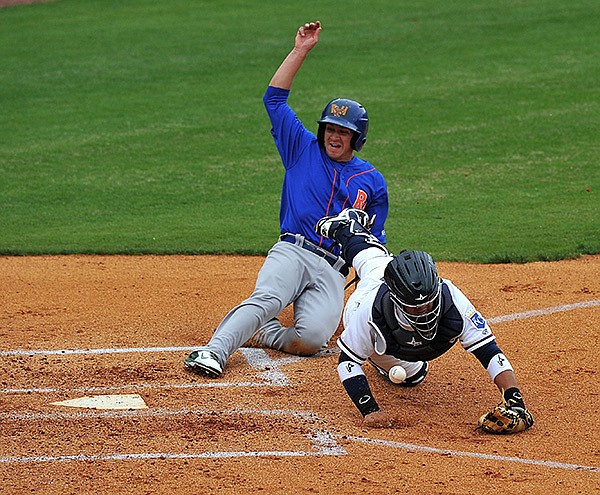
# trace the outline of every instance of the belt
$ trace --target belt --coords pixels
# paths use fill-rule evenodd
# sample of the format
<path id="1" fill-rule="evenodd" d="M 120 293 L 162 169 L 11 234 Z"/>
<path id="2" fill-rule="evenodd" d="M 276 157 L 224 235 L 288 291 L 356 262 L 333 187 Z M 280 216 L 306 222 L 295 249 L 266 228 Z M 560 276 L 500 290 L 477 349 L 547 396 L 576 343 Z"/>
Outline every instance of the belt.
<path id="1" fill-rule="evenodd" d="M 346 276 L 350 273 L 344 259 L 333 254 L 305 239 L 305 237 L 299 234 L 283 233 L 278 240 L 291 243 L 301 247 L 313 253 L 322 258 L 335 269 Z"/>

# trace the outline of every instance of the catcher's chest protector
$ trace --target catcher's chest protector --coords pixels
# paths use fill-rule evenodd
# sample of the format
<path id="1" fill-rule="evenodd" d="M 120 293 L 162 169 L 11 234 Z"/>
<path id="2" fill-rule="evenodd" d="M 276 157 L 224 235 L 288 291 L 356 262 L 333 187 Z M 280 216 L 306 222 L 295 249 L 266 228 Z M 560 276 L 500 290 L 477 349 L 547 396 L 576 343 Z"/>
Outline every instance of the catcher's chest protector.
<path id="1" fill-rule="evenodd" d="M 424 339 L 415 331 L 404 330 L 399 324 L 395 316 L 393 303 L 390 298 L 388 286 L 382 284 L 374 301 L 372 314 L 374 322 L 380 330 L 386 341 L 386 354 L 392 355 L 400 359 L 412 362 L 433 360 L 448 351 L 457 341 L 463 330 L 463 319 L 453 302 L 447 287 L 442 285 L 442 310 L 435 338 L 429 341 Z"/>

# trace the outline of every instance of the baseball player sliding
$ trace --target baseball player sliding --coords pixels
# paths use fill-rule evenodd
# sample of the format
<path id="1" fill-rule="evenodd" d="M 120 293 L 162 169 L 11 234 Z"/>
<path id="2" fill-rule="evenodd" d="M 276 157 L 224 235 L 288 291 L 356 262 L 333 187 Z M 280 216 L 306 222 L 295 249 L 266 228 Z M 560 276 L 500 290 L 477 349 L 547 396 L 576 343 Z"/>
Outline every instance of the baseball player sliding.
<path id="1" fill-rule="evenodd" d="M 372 231 L 379 242 L 385 243 L 384 223 L 388 212 L 388 195 L 384 178 L 370 163 L 355 156 L 362 148 L 366 140 L 369 121 L 366 109 L 356 101 L 340 98 L 330 101 L 323 111 L 316 136 L 301 123 L 287 102 L 293 81 L 308 54 L 318 42 L 322 24 L 318 21 L 305 24 L 297 30 L 293 48 L 272 77 L 263 99 L 272 127 L 271 132 L 285 169 L 280 208 L 280 237 L 270 250 L 258 275 L 255 289 L 251 296 L 229 312 L 221 322 L 207 345 L 191 353 L 185 360 L 185 365 L 193 371 L 211 377 L 220 376 L 230 355 L 251 338 L 253 345 L 272 348 L 298 355 L 312 355 L 325 346 L 339 325 L 344 301 L 344 287 L 348 270 L 337 243 L 316 233 L 313 226 L 321 217 L 338 213 L 348 206 L 364 210 L 376 219 Z M 294 327 L 284 327 L 276 317 L 289 304 L 294 304 Z"/>
<path id="2" fill-rule="evenodd" d="M 319 234 L 340 243 L 343 257 L 355 268 L 360 281 L 347 302 L 343 317 L 344 329 L 337 342 L 341 352 L 338 365 L 338 373 L 346 391 L 364 418 L 364 425 L 371 427 L 386 427 L 392 425 L 392 417 L 380 409 L 361 366 L 368 360 L 380 373 L 405 387 L 414 387 L 424 380 L 428 372 L 428 362 L 444 354 L 457 342 L 480 361 L 502 394 L 503 402 L 479 419 L 478 427 L 489 433 L 516 433 L 533 426 L 533 417 L 526 408 L 512 366 L 500 349 L 486 321 L 467 298 L 451 281 L 439 277 L 435 263 L 429 254 L 421 251 L 403 251 L 395 257 L 367 230 L 368 215 L 361 211 L 346 209 L 342 213 L 319 220 L 315 228 Z M 395 379 L 397 369 L 401 370 L 399 378 Z"/>

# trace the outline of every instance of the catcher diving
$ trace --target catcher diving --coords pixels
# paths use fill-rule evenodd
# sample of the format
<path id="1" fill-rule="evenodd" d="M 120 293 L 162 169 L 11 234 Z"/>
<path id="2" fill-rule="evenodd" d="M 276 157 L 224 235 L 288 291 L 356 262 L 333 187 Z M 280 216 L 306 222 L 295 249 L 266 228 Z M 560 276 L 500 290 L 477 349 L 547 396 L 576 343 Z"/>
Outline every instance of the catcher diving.
<path id="1" fill-rule="evenodd" d="M 426 252 L 405 250 L 394 256 L 368 230 L 368 216 L 361 210 L 347 209 L 337 215 L 321 218 L 314 229 L 321 235 L 340 243 L 343 258 L 353 266 L 359 279 L 357 286 L 345 305 L 343 316 L 344 329 L 337 341 L 341 351 L 338 363 L 338 374 L 347 393 L 362 415 L 365 427 L 388 427 L 393 425 L 392 416 L 379 408 L 361 365 L 368 361 L 387 379 L 390 368 L 401 365 L 406 372 L 406 378 L 397 386 L 414 387 L 427 377 L 430 361 L 443 355 L 457 342 L 478 359 L 502 394 L 502 402 L 479 419 L 478 428 L 488 433 L 504 434 L 521 432 L 531 427 L 535 420 L 526 408 L 512 365 L 496 343 L 496 339 L 486 321 L 462 292 L 449 280 L 439 277 L 434 259 Z"/>

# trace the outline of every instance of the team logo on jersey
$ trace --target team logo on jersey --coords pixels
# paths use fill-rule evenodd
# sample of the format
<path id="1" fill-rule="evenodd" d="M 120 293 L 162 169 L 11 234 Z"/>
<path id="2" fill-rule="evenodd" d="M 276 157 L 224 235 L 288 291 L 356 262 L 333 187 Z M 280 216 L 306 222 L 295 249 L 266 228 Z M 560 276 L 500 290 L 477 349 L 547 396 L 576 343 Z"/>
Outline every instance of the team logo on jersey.
<path id="1" fill-rule="evenodd" d="M 478 312 L 474 312 L 469 318 L 478 329 L 484 329 L 486 325 L 486 321 L 485 320 Z"/>
<path id="2" fill-rule="evenodd" d="M 355 201 L 353 205 L 353 208 L 364 210 L 366 207 L 367 200 L 368 198 L 367 194 L 364 190 L 360 189 L 359 189 L 357 193 L 357 196 Z"/>
<path id="3" fill-rule="evenodd" d="M 337 117 L 341 117 L 346 115 L 349 109 L 349 106 L 345 105 L 340 106 L 336 104 L 332 104 L 331 109 L 331 114 Z"/>

